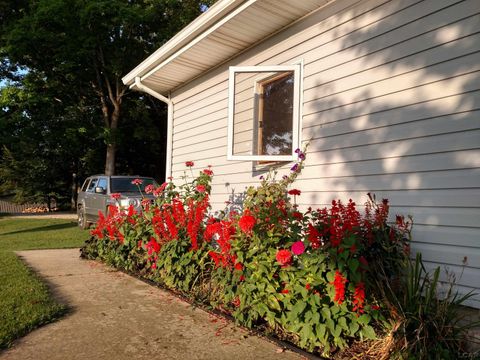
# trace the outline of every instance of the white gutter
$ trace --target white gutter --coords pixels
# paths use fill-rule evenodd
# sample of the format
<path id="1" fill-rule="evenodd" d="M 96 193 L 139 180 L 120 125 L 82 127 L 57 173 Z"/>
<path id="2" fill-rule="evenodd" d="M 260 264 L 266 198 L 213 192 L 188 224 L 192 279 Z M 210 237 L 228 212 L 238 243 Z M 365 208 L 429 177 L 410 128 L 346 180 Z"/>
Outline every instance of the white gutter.
<path id="1" fill-rule="evenodd" d="M 151 89 L 144 85 L 141 81 L 140 77 L 136 76 L 134 84 L 129 87 L 131 88 L 135 87 L 139 90 L 149 94 L 161 101 L 167 104 L 168 108 L 167 123 L 167 137 L 166 160 L 166 167 L 165 178 L 168 179 L 172 174 L 172 156 L 173 134 L 173 103 L 170 99 Z"/>
<path id="2" fill-rule="evenodd" d="M 159 63 L 162 62 L 205 31 L 244 2 L 246 0 L 219 0 L 206 11 L 193 21 L 147 58 L 138 65 L 121 79 L 125 85 L 133 85 L 135 77 L 140 76 L 145 79 L 143 75 L 148 72 Z"/>

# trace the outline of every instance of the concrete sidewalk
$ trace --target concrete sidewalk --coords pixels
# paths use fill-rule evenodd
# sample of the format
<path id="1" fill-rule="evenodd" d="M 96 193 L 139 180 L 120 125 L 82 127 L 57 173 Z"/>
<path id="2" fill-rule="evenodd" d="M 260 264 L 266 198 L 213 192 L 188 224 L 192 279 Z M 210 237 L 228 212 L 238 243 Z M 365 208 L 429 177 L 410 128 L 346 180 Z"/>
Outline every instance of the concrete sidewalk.
<path id="1" fill-rule="evenodd" d="M 197 309 L 162 290 L 148 285 L 123 273 L 114 271 L 99 263 L 79 259 L 79 249 L 43 250 L 17 252 L 17 254 L 43 278 L 50 285 L 55 297 L 72 308 L 71 312 L 61 320 L 38 329 L 16 342 L 13 348 L 0 354 L 0 359 L 36 360 L 71 359 L 166 359 L 298 359 L 302 357 L 289 351 L 280 352 L 278 346 L 263 339 L 253 336 L 223 320 Z"/>

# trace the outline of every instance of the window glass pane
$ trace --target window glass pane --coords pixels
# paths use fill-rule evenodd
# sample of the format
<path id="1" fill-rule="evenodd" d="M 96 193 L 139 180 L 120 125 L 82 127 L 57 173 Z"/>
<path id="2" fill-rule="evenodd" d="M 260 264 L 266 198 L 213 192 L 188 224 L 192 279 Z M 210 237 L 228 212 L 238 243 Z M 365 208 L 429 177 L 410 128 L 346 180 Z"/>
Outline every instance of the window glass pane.
<path id="1" fill-rule="evenodd" d="M 101 178 L 98 180 L 97 187 L 101 187 L 105 190 L 107 190 L 107 179 L 105 178 Z"/>
<path id="2" fill-rule="evenodd" d="M 90 179 L 86 179 L 81 189 L 81 191 L 85 192 L 87 189 L 88 184 Z"/>
<path id="3" fill-rule="evenodd" d="M 256 138 L 255 114 L 254 111 L 255 107 L 254 80 L 255 76 L 258 76 L 258 73 L 235 73 L 235 80 L 234 112 L 233 143 L 233 155 L 255 155 L 254 139 Z"/>
<path id="4" fill-rule="evenodd" d="M 259 147 L 260 155 L 288 155 L 292 153 L 292 147 L 293 125 L 292 121 L 293 115 L 293 98 L 294 78 L 293 73 L 286 73 L 276 76 L 272 79 L 259 83 Z"/>
<path id="5" fill-rule="evenodd" d="M 137 192 L 139 192 L 137 185 L 131 183 L 137 177 L 121 177 L 119 178 L 112 178 L 110 183 L 111 187 L 111 193 Z M 154 179 L 148 178 L 139 178 L 144 182 L 140 186 L 140 188 L 143 192 L 147 185 L 151 185 L 158 186 Z"/>
<path id="6" fill-rule="evenodd" d="M 235 77 L 233 119 L 233 155 L 292 155 L 293 126 L 294 82 L 294 71 L 283 71 L 281 72 L 236 72 Z"/>
<path id="7" fill-rule="evenodd" d="M 96 186 L 97 180 L 98 180 L 97 178 L 93 178 L 88 187 L 87 192 L 93 192 Z"/>

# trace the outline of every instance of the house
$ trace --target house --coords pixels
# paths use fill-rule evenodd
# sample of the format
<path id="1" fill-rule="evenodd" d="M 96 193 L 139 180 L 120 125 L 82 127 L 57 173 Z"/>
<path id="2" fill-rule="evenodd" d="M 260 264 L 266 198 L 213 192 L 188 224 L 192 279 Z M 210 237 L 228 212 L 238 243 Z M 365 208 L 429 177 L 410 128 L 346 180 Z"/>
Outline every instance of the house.
<path id="1" fill-rule="evenodd" d="M 226 200 L 239 198 L 246 187 L 259 182 L 259 177 L 272 166 L 280 166 L 280 173 L 290 171 L 295 149 L 309 143 L 306 166 L 295 186 L 302 191 L 301 206 L 325 207 L 335 198 L 365 203 L 367 191 L 390 200 L 392 213 L 411 214 L 414 219 L 414 251 L 421 251 L 429 268 L 444 265 L 456 278 L 460 292 L 480 289 L 480 10 L 478 0 L 457 1 L 453 0 L 220 0 L 124 77 L 123 82 L 132 88 L 149 93 L 169 104 L 167 172 L 177 179 L 183 173 L 186 161 L 194 161 L 197 170 L 212 165 L 215 173 L 211 202 L 215 209 L 224 208 Z M 480 309 L 480 296 L 476 296 L 469 304 Z"/>

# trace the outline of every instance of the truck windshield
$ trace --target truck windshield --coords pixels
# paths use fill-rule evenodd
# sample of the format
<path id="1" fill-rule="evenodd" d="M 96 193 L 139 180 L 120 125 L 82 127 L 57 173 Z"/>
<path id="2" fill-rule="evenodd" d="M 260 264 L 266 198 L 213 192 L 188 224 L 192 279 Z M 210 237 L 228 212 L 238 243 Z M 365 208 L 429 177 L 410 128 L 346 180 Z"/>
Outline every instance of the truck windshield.
<path id="1" fill-rule="evenodd" d="M 110 188 L 112 193 L 136 192 L 138 192 L 138 186 L 131 183 L 137 177 L 121 177 L 119 178 L 111 178 Z M 144 191 L 146 186 L 151 185 L 158 187 L 158 185 L 154 179 L 150 178 L 137 178 L 143 181 L 139 186 L 142 191 Z"/>

